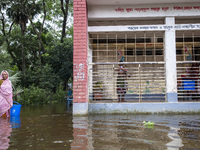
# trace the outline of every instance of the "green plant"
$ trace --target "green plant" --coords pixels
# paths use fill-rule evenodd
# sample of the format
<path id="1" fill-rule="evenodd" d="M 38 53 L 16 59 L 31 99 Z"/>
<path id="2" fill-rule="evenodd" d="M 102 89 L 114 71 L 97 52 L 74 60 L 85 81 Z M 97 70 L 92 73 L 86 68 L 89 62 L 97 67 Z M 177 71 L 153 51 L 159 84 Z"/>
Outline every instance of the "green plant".
<path id="1" fill-rule="evenodd" d="M 148 121 L 149 122 L 143 121 L 143 124 L 146 126 L 154 126 L 154 122 Z"/>
<path id="2" fill-rule="evenodd" d="M 11 81 L 13 89 L 14 91 L 16 88 L 17 84 L 20 80 L 20 74 L 22 73 L 19 72 L 17 72 L 13 74 L 9 77 L 10 82 Z"/>
<path id="3" fill-rule="evenodd" d="M 18 86 L 18 87 L 13 90 L 13 100 L 16 101 L 19 99 L 20 100 L 21 99 L 21 95 L 24 91 L 24 89 L 22 89 L 22 88 Z"/>
<path id="4" fill-rule="evenodd" d="M 63 91 L 63 87 L 61 85 L 56 91 L 56 93 L 50 92 L 48 90 L 33 86 L 31 86 L 28 88 L 20 89 L 16 90 L 15 98 L 15 102 L 16 101 L 23 105 L 44 105 L 48 103 L 53 102 L 51 103 L 58 102 L 64 100 L 65 100 L 66 95 L 67 95 L 66 91 Z"/>
<path id="5" fill-rule="evenodd" d="M 20 99 L 18 99 L 18 102 L 22 104 L 23 105 L 42 105 L 48 103 L 50 99 L 50 93 L 46 90 L 42 89 L 38 87 L 31 86 L 30 88 L 25 88 L 23 92 L 20 97 Z"/>
<path id="6" fill-rule="evenodd" d="M 55 94 L 53 94 L 52 99 L 53 102 L 57 102 L 60 101 L 65 100 L 66 95 L 67 97 L 67 92 L 63 90 L 63 86 L 59 86 L 59 88 L 57 89 Z"/>

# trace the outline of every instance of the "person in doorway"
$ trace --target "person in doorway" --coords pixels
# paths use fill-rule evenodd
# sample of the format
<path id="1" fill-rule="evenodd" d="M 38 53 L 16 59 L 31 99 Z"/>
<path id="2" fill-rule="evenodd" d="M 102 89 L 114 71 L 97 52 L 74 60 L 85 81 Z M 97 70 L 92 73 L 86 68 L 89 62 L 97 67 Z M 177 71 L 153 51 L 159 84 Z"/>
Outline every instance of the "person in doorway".
<path id="1" fill-rule="evenodd" d="M 8 72 L 4 70 L 4 71 L 1 72 L 0 79 L 0 117 L 5 118 L 10 116 L 10 108 L 11 108 L 13 104 L 13 100 L 12 97 L 13 97 L 12 86 L 10 79 L 9 81 L 9 76 Z"/>
<path id="2" fill-rule="evenodd" d="M 126 93 L 127 87 L 126 79 L 127 75 L 127 68 L 126 70 L 125 65 L 122 64 L 121 63 L 117 69 L 118 73 L 117 82 L 117 88 L 118 102 L 125 102 L 124 98 Z"/>

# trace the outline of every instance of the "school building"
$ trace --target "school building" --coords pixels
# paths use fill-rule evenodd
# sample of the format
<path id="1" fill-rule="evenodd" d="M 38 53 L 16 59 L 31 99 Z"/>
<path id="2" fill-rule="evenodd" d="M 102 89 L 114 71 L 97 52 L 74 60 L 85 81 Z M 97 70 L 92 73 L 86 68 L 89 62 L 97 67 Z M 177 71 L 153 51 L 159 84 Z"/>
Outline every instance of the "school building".
<path id="1" fill-rule="evenodd" d="M 73 115 L 83 115 L 93 113 L 165 113 L 170 112 L 177 113 L 200 112 L 200 75 L 199 71 L 200 57 L 200 5 L 199 0 L 150 0 L 142 0 L 138 1 L 126 0 L 121 1 L 117 0 L 74 0 L 74 29 L 73 78 Z M 120 76 L 118 69 L 120 65 L 124 65 L 127 71 L 120 84 L 119 79 Z M 118 91 L 119 85 L 123 85 L 123 92 Z M 125 102 L 119 101 L 124 98 Z"/>

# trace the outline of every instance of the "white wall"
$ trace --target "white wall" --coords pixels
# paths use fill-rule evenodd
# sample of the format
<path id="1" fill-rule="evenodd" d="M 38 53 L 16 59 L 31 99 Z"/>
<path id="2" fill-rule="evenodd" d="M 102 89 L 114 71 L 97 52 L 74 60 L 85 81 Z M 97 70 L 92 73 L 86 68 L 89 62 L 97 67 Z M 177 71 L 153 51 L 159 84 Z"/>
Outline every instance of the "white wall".
<path id="1" fill-rule="evenodd" d="M 177 16 L 200 16 L 200 4 L 198 3 L 188 3 L 186 4 L 173 4 L 153 5 L 129 5 L 111 6 L 107 6 L 109 5 L 103 6 L 88 6 L 88 18 L 89 20 L 96 19 L 109 19 L 111 18 L 120 20 L 119 19 L 133 18 L 136 19 L 143 17 L 143 18 L 155 17 Z"/>

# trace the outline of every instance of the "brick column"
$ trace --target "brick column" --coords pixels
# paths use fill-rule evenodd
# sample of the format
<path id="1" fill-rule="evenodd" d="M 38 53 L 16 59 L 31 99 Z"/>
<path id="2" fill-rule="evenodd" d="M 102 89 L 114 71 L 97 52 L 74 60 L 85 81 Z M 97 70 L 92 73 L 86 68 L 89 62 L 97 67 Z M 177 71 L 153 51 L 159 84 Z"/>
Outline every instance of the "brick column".
<path id="1" fill-rule="evenodd" d="M 86 0 L 75 0 L 73 1 L 74 15 L 74 36 L 73 65 L 73 114 L 87 114 L 88 108 L 88 77 L 87 52 L 88 45 L 87 40 L 87 34 L 88 36 L 87 29 L 87 11 Z"/>

